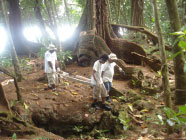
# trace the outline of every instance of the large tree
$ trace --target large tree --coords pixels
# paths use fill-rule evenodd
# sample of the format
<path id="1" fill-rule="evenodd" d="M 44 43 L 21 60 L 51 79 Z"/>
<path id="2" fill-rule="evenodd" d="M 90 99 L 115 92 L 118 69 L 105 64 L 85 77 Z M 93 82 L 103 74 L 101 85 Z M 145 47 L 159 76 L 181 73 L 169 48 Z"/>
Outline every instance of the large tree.
<path id="1" fill-rule="evenodd" d="M 185 104 L 186 102 L 186 73 L 184 71 L 184 63 L 185 65 L 184 55 L 185 54 L 181 53 L 174 58 L 174 62 L 175 80 L 175 85 L 176 89 L 175 93 L 176 97 L 176 104 Z M 176 0 L 165 0 L 167 7 L 169 15 L 171 25 L 173 33 L 181 30 L 181 23 L 179 17 L 178 11 L 177 4 Z M 175 54 L 181 51 L 181 49 L 178 45 L 178 42 L 173 46 L 173 53 Z M 176 42 L 177 41 L 177 37 L 174 37 L 174 42 Z"/>
<path id="2" fill-rule="evenodd" d="M 9 5 L 9 21 L 11 34 L 15 47 L 17 54 L 22 55 L 33 53 L 39 51 L 41 46 L 43 45 L 27 41 L 24 36 L 23 31 L 22 21 L 21 17 L 21 13 L 19 5 L 19 0 L 7 0 Z"/>
<path id="3" fill-rule="evenodd" d="M 124 60 L 129 63 L 141 64 L 141 60 L 134 55 L 133 56 L 133 52 L 135 52 L 141 55 L 145 56 L 146 54 L 142 47 L 136 44 L 123 39 L 118 39 L 114 32 L 113 31 L 109 20 L 108 13 L 108 1 L 106 0 L 87 0 L 86 5 L 75 34 L 74 37 L 73 46 L 76 46 L 76 50 L 78 55 L 78 60 L 83 62 L 85 59 L 91 61 L 91 63 L 90 64 L 102 54 L 104 53 L 108 53 L 112 52 L 117 54 L 118 57 Z M 80 32 L 81 32 L 86 31 L 80 34 L 82 35 L 79 37 Z"/>
<path id="4" fill-rule="evenodd" d="M 144 19 L 143 14 L 144 4 L 144 0 L 131 0 L 131 25 L 136 26 L 144 26 Z"/>
<path id="5" fill-rule="evenodd" d="M 10 29 L 12 37 L 15 47 L 17 53 L 20 54 L 24 54 L 28 52 L 28 51 L 24 44 L 25 39 L 23 33 L 22 23 L 21 16 L 21 12 L 19 6 L 19 0 L 8 0 L 9 6 L 9 13 L 10 11 L 9 17 Z"/>

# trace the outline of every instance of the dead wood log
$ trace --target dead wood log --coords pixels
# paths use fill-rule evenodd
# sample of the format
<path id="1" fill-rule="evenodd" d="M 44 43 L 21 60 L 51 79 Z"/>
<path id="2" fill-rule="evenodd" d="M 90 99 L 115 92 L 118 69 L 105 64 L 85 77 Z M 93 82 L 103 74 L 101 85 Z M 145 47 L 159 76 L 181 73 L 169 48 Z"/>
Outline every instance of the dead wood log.
<path id="1" fill-rule="evenodd" d="M 9 103 L 7 99 L 4 91 L 3 88 L 2 84 L 0 82 L 0 111 L 10 112 L 11 114 L 11 111 Z"/>
<path id="2" fill-rule="evenodd" d="M 20 91 L 16 77 L 15 78 L 14 74 L 11 73 L 7 70 L 0 66 L 0 71 L 9 76 L 13 78 L 14 80 L 14 84 L 16 89 L 17 97 L 18 101 L 22 101 L 22 97 Z"/>
<path id="3" fill-rule="evenodd" d="M 153 59 L 149 58 L 146 56 L 141 55 L 135 52 L 132 52 L 132 54 L 136 56 L 136 58 L 137 56 L 139 60 L 140 59 L 148 65 L 155 71 L 159 71 L 161 68 L 161 64 L 160 60 L 156 59 Z"/>
<path id="4" fill-rule="evenodd" d="M 145 50 L 142 48 L 143 47 L 135 43 L 128 41 L 124 39 L 120 39 L 108 37 L 106 41 L 108 46 L 109 46 L 110 50 L 114 53 L 117 54 L 117 57 L 125 61 L 126 63 L 131 64 L 135 64 L 139 65 L 141 64 L 141 60 L 134 55 L 133 56 L 132 52 L 135 52 L 141 55 L 146 56 L 146 54 Z"/>
<path id="5" fill-rule="evenodd" d="M 138 75 L 136 76 L 141 76 L 142 75 L 143 77 L 143 74 L 140 68 L 139 68 L 135 66 L 128 66 L 123 60 L 119 59 L 114 62 L 118 65 L 118 66 L 122 68 L 122 69 L 125 73 L 125 75 L 123 76 L 120 75 L 121 78 L 122 76 L 122 79 L 131 79 L 133 76 Z"/>
<path id="6" fill-rule="evenodd" d="M 129 30 L 134 30 L 145 34 L 149 37 L 154 41 L 157 43 L 158 43 L 158 36 L 155 34 L 151 32 L 147 29 L 143 27 L 136 26 L 132 26 L 120 24 L 110 24 L 114 27 L 120 27 L 125 28 Z M 165 49 L 168 51 L 171 51 L 172 49 L 173 48 L 167 45 L 165 45 Z"/>

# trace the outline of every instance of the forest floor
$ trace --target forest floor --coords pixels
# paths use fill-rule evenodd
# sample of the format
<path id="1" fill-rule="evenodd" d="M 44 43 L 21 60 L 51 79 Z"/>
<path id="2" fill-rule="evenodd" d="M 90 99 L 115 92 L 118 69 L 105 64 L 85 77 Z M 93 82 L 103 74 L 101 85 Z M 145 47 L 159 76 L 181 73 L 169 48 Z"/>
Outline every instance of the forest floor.
<path id="1" fill-rule="evenodd" d="M 164 106 L 162 94 L 162 91 L 154 94 L 145 94 L 144 91 L 138 88 L 131 87 L 131 80 L 113 80 L 113 87 L 125 94 L 125 97 L 116 97 L 112 96 L 112 101 L 111 105 L 113 109 L 112 111 L 96 110 L 90 107 L 92 100 L 92 88 L 89 86 L 63 79 L 60 82 L 55 92 L 44 89 L 47 88 L 47 83 L 44 79 L 45 75 L 42 67 L 37 67 L 24 73 L 24 80 L 18 84 L 25 104 L 21 104 L 16 101 L 17 100 L 14 84 L 10 83 L 3 87 L 5 91 L 8 100 L 12 109 L 17 115 L 22 120 L 44 129 L 38 129 L 38 135 L 17 135 L 17 138 L 34 138 L 38 139 L 47 138 L 95 138 L 99 139 L 108 138 L 117 139 L 115 138 L 144 139 L 163 139 L 168 137 L 179 138 L 179 134 L 175 133 L 169 136 L 166 135 L 166 128 L 158 118 L 157 116 L 160 115 L 163 117 L 162 109 Z M 92 71 L 92 67 L 79 67 L 75 62 L 74 64 L 68 65 L 65 71 L 75 75 L 79 75 L 90 78 Z M 149 82 L 154 83 L 160 88 L 161 80 L 157 73 L 152 71 L 147 67 L 138 66 L 142 70 Z M 1 77 L 0 82 L 9 79 L 11 79 L 0 73 Z M 7 138 L 12 138 L 12 135 L 1 135 L 0 139 Z M 116 130 L 116 125 L 118 128 L 125 129 L 125 131 Z M 116 124 L 113 124 L 113 118 L 117 119 Z M 122 113 L 126 113 L 127 110 L 127 115 L 123 115 L 123 119 L 121 119 Z M 108 127 L 112 125 L 112 129 Z M 57 134 L 55 136 L 51 133 Z"/>

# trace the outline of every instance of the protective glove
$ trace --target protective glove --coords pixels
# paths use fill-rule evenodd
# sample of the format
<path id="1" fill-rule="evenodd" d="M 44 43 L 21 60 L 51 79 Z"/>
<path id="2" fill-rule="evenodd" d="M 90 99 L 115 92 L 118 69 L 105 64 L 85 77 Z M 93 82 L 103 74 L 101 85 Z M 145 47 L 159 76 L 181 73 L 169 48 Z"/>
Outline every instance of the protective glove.
<path id="1" fill-rule="evenodd" d="M 122 73 L 121 71 L 122 75 L 125 75 L 125 73 L 122 69 Z"/>
<path id="2" fill-rule="evenodd" d="M 61 71 L 59 67 L 57 68 L 57 72 L 60 72 Z"/>
<path id="3" fill-rule="evenodd" d="M 119 71 L 122 72 L 123 71 L 122 68 L 119 67 Z"/>

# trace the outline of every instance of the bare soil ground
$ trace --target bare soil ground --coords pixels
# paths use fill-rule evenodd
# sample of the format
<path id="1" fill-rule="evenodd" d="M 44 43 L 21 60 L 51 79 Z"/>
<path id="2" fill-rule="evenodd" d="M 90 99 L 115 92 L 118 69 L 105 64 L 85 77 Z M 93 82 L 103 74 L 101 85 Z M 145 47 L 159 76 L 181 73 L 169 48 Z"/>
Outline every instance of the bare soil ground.
<path id="1" fill-rule="evenodd" d="M 66 116 L 75 116 L 78 114 L 83 114 L 83 117 L 88 119 L 91 114 L 89 110 L 92 102 L 92 88 L 89 86 L 63 79 L 60 83 L 55 92 L 48 90 L 43 89 L 47 87 L 47 83 L 39 79 L 45 75 L 42 69 L 38 69 L 28 74 L 26 72 L 24 75 L 25 80 L 19 83 L 19 87 L 20 87 L 24 102 L 24 109 L 15 103 L 16 99 L 16 94 L 14 84 L 10 83 L 4 87 L 6 94 L 8 100 L 11 106 L 17 113 L 21 115 L 23 120 L 27 121 L 27 119 L 32 113 L 42 109 L 43 110 L 47 111 L 52 109 L 55 112 L 57 112 L 58 116 L 62 118 Z M 163 138 L 165 137 L 165 132 L 161 131 L 160 134 L 159 125 L 151 124 L 150 121 L 143 123 L 143 125 L 136 126 L 133 131 L 130 132 L 129 138 L 136 138 L 142 136 L 140 131 L 145 131 L 147 127 L 151 131 L 149 135 L 145 133 L 145 137 L 150 140 L 150 136 L 156 135 L 156 137 Z M 65 71 L 71 73 L 75 75 L 80 75 L 85 77 L 90 78 L 92 71 L 92 67 L 80 67 L 75 64 L 71 64 L 73 65 L 69 65 Z M 155 106 L 154 110 L 150 111 L 147 110 L 143 115 L 150 118 L 158 112 L 162 112 L 160 110 L 164 105 L 161 98 L 157 100 L 152 96 L 143 95 L 144 99 L 152 102 Z M 114 80 L 113 85 L 115 88 L 122 92 L 124 91 L 126 92 L 131 90 L 131 87 L 129 85 L 129 80 L 124 81 Z M 146 77 L 152 77 L 156 74 L 147 67 L 141 67 L 141 68 Z M 0 73 L 0 82 L 1 82 L 9 78 Z M 41 133 L 36 137 L 46 136 L 46 131 L 40 129 Z M 62 138 L 60 137 L 49 133 L 48 137 L 53 138 Z M 20 138 L 34 138 L 37 136 L 20 136 Z M 140 94 L 140 89 L 133 89 L 136 93 Z M 98 110 L 98 115 L 105 110 Z M 0 139 L 7 138 L 7 137 L 0 136 Z M 137 119 L 141 120 L 140 116 L 137 116 Z M 23 117 L 25 113 L 25 118 Z M 139 113 L 135 115 L 140 115 Z M 113 102 L 115 101 L 113 98 Z M 96 116 L 100 117 L 99 115 Z"/>

